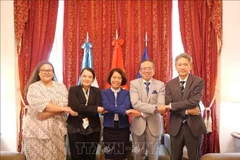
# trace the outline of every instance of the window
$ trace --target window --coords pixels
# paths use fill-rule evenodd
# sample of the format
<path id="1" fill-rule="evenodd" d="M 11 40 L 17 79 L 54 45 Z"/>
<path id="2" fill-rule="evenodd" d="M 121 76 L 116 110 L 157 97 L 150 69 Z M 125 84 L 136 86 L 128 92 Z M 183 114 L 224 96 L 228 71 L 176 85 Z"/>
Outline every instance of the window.
<path id="1" fill-rule="evenodd" d="M 172 54 L 173 60 L 173 78 L 178 76 L 178 74 L 175 68 L 175 63 L 174 61 L 176 56 L 182 53 L 184 53 L 184 51 L 182 43 L 181 35 L 180 30 L 178 8 L 178 1 L 174 0 L 173 0 L 173 4 L 172 13 L 173 13 L 172 18 L 172 50 L 173 56 Z M 204 106 L 201 100 L 199 104 L 202 112 L 201 111 L 202 116 L 204 111 Z"/>
<path id="2" fill-rule="evenodd" d="M 176 56 L 179 55 L 179 54 L 184 52 L 184 51 L 181 38 L 180 29 L 179 21 L 178 6 L 178 1 L 173 0 L 172 17 L 172 50 L 173 56 L 172 54 L 173 62 L 173 78 L 178 76 L 178 74 L 175 68 L 175 63 L 174 61 Z"/>
<path id="3" fill-rule="evenodd" d="M 59 3 L 58 14 L 57 18 L 57 22 L 55 34 L 55 37 L 51 54 L 50 55 L 49 61 L 53 64 L 55 71 L 56 76 L 59 82 L 61 82 L 63 81 L 62 64 L 62 51 L 63 45 L 62 47 L 63 41 L 63 25 L 64 1 L 60 0 Z"/>

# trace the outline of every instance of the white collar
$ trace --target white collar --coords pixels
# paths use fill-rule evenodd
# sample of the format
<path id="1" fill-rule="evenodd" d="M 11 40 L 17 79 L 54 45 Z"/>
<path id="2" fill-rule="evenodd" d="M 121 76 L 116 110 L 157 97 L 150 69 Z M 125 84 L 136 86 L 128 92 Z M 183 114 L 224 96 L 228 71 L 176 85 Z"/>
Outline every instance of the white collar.
<path id="1" fill-rule="evenodd" d="M 116 93 L 120 92 L 121 88 L 120 87 L 117 89 L 116 90 L 111 87 L 111 90 L 115 93 Z"/>
<path id="2" fill-rule="evenodd" d="M 186 78 L 183 80 L 182 80 L 179 75 L 179 83 L 181 81 L 185 81 L 186 82 L 188 78 L 189 74 L 188 74 Z"/>
<path id="3" fill-rule="evenodd" d="M 143 79 L 142 79 L 144 83 L 147 82 L 149 82 L 151 85 L 152 81 L 152 77 L 149 81 L 147 81 Z"/>
<path id="4" fill-rule="evenodd" d="M 88 90 L 85 90 L 82 86 L 82 89 L 84 93 L 84 94 L 89 95 L 90 91 L 90 86 Z"/>

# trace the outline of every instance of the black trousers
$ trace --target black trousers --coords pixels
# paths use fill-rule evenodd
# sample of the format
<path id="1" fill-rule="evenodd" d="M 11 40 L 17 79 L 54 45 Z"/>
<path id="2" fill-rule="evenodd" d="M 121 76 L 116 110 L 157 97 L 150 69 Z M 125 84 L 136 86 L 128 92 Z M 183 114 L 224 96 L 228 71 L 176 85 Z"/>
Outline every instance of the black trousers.
<path id="1" fill-rule="evenodd" d="M 182 159 L 183 155 L 183 147 L 186 146 L 188 154 L 189 160 L 200 160 L 200 151 L 202 135 L 197 137 L 193 136 L 189 127 L 187 123 L 184 123 L 184 125 L 183 123 L 179 132 L 176 136 L 170 136 L 171 144 L 172 160 L 178 160 Z"/>
<path id="2" fill-rule="evenodd" d="M 74 134 L 68 133 L 69 143 L 71 155 L 71 159 L 74 160 L 95 160 L 97 148 L 99 140 L 100 132 L 94 132 L 88 135 L 83 135 L 79 133 L 72 133 Z"/>

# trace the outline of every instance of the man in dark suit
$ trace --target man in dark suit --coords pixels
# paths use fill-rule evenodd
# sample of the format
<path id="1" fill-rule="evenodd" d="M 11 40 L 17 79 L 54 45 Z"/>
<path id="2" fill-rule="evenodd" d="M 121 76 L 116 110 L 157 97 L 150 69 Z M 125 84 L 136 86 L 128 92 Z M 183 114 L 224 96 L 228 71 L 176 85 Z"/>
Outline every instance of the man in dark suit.
<path id="1" fill-rule="evenodd" d="M 183 147 L 186 146 L 188 151 L 188 156 L 190 160 L 200 160 L 200 148 L 201 144 L 202 134 L 206 133 L 206 129 L 200 111 L 199 104 L 203 94 L 204 84 L 204 80 L 199 77 L 194 76 L 189 73 L 192 67 L 192 57 L 186 53 L 182 53 L 176 57 L 175 62 L 175 66 L 179 76 L 173 79 L 166 83 L 165 94 L 165 103 L 167 108 L 170 109 L 171 114 L 170 115 L 169 131 L 171 142 L 172 156 L 172 160 L 178 160 L 182 159 L 183 155 Z"/>

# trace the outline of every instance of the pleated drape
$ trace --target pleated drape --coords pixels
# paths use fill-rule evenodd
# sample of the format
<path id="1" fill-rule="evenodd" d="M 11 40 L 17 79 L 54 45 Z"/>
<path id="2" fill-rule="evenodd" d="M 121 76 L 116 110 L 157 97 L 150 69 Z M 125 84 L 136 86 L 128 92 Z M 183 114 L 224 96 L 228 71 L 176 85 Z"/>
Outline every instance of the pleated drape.
<path id="1" fill-rule="evenodd" d="M 14 12 L 15 32 L 17 44 L 18 66 L 19 77 L 20 85 L 20 91 L 23 96 L 23 99 L 25 99 L 25 96 L 23 92 L 25 85 L 30 77 L 31 73 L 35 67 L 40 61 L 44 60 L 48 60 L 52 47 L 55 35 L 56 24 L 58 9 L 58 0 L 14 0 Z M 20 120 L 20 125 L 19 141 L 18 150 L 21 151 L 22 131 L 22 124 L 23 110 L 24 106 L 21 103 Z"/>
<path id="2" fill-rule="evenodd" d="M 203 97 L 202 101 L 205 107 L 209 106 L 214 96 L 217 91 L 216 86 L 217 86 L 218 66 L 218 59 L 221 51 L 222 41 L 222 1 L 218 0 L 204 0 L 200 1 L 179 1 L 179 7 L 180 27 L 182 40 L 185 52 L 189 54 L 193 57 L 193 65 L 192 74 L 202 77 L 205 81 L 205 85 Z M 213 132 L 205 134 L 202 144 L 202 154 L 209 153 L 219 152 L 219 143 L 218 120 L 217 109 L 216 103 L 213 103 L 213 106 L 211 107 Z"/>
<path id="3" fill-rule="evenodd" d="M 149 37 L 148 48 L 149 57 L 156 63 L 156 71 L 154 77 L 165 82 L 171 78 L 172 70 L 172 59 L 171 54 L 172 50 L 171 37 L 172 33 L 171 28 L 172 1 L 120 1 L 116 0 L 108 1 L 89 1 L 69 0 L 65 1 L 64 14 L 64 43 L 63 54 L 64 58 L 63 65 L 64 82 L 67 86 L 76 85 L 80 71 L 83 52 L 81 46 L 84 42 L 86 38 L 86 32 L 88 32 L 90 40 L 93 45 L 92 49 L 93 53 L 94 67 L 96 74 L 98 83 L 100 88 L 103 89 L 106 83 L 107 76 L 111 68 L 111 64 L 113 56 L 113 49 L 112 42 L 114 39 L 116 34 L 116 30 L 118 30 L 118 35 L 125 41 L 122 47 L 123 53 L 123 59 L 126 71 L 126 74 L 129 81 L 136 77 L 144 48 L 144 42 L 145 32 L 147 32 Z"/>

